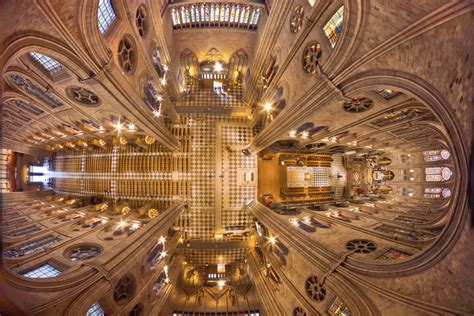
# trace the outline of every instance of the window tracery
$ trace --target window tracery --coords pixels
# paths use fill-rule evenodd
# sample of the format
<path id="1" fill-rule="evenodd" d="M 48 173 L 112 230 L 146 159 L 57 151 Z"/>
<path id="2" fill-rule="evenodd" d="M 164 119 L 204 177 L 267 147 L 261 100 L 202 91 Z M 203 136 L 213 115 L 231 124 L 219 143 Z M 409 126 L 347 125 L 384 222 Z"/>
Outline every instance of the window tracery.
<path id="1" fill-rule="evenodd" d="M 76 86 L 71 86 L 66 88 L 66 94 L 73 100 L 84 105 L 93 107 L 98 106 L 99 106 L 100 102 L 100 100 L 98 96 L 89 90 L 82 87 Z"/>
<path id="2" fill-rule="evenodd" d="M 128 315 L 131 316 L 139 316 L 143 315 L 144 309 L 144 308 L 142 304 L 136 304 L 130 311 Z"/>
<path id="3" fill-rule="evenodd" d="M 10 104 L 21 110 L 28 112 L 36 116 L 40 115 L 44 113 L 44 111 L 38 107 L 30 103 L 27 103 L 21 100 L 15 100 L 12 102 L 7 103 Z"/>
<path id="4" fill-rule="evenodd" d="M 17 74 L 13 74 L 9 77 L 17 87 L 27 93 L 39 99 L 45 103 L 51 108 L 55 108 L 64 105 L 59 99 L 46 89 L 40 87 L 29 80 Z"/>
<path id="5" fill-rule="evenodd" d="M 410 120 L 416 117 L 427 113 L 427 110 L 423 109 L 415 108 L 409 108 L 407 109 L 403 109 L 389 112 L 383 116 L 372 121 L 370 123 L 379 127 L 385 127 L 390 125 L 397 124 L 401 123 L 401 122 Z"/>
<path id="6" fill-rule="evenodd" d="M 92 304 L 86 313 L 86 316 L 105 316 L 105 313 L 103 309 L 99 303 L 97 302 L 93 304 Z"/>
<path id="7" fill-rule="evenodd" d="M 374 91 L 387 101 L 392 99 L 403 94 L 402 92 L 396 90 L 388 89 L 383 89 Z"/>
<path id="8" fill-rule="evenodd" d="M 368 110 L 373 106 L 373 102 L 371 99 L 364 97 L 355 97 L 348 101 L 344 102 L 343 107 L 345 111 L 350 112 L 356 113 L 363 112 Z"/>
<path id="9" fill-rule="evenodd" d="M 452 177 L 453 173 L 450 168 L 446 167 L 426 167 L 425 170 L 426 177 L 426 181 L 431 182 L 447 181 Z"/>
<path id="10" fill-rule="evenodd" d="M 290 31 L 295 34 L 299 32 L 302 27 L 304 23 L 304 9 L 302 5 L 298 5 L 294 9 L 290 18 Z"/>
<path id="11" fill-rule="evenodd" d="M 322 55 L 322 53 L 321 46 L 319 42 L 312 42 L 307 45 L 304 51 L 303 56 L 303 68 L 307 74 L 313 75 L 320 71 L 319 66 L 320 68 L 320 59 Z"/>
<path id="12" fill-rule="evenodd" d="M 51 75 L 56 73 L 62 71 L 62 65 L 54 59 L 42 54 L 35 52 L 30 52 L 30 56 L 47 71 Z"/>
<path id="13" fill-rule="evenodd" d="M 329 313 L 333 315 L 342 316 L 350 316 L 352 315 L 350 310 L 346 304 L 337 296 L 332 304 L 328 310 Z"/>
<path id="14" fill-rule="evenodd" d="M 7 258 L 15 258 L 35 253 L 41 250 L 46 248 L 51 245 L 58 242 L 59 238 L 51 234 L 46 236 L 32 240 L 17 246 L 15 246 L 9 249 L 5 250 L 4 255 Z"/>
<path id="15" fill-rule="evenodd" d="M 362 253 L 364 254 L 372 252 L 377 249 L 377 248 L 374 242 L 368 240 L 356 239 L 357 240 L 352 240 L 348 242 L 347 241 L 346 248 L 348 250 L 353 251 L 356 253 Z"/>
<path id="16" fill-rule="evenodd" d="M 307 315 L 303 308 L 299 307 L 295 307 L 293 311 L 293 316 L 305 316 Z"/>
<path id="17" fill-rule="evenodd" d="M 100 255 L 102 251 L 100 247 L 96 245 L 90 244 L 85 244 L 77 246 L 76 246 L 69 250 L 67 256 L 73 261 L 80 261 L 90 259 Z"/>
<path id="18" fill-rule="evenodd" d="M 434 150 L 424 151 L 423 153 L 423 157 L 425 162 L 430 162 L 444 160 L 448 160 L 450 157 L 450 153 L 448 150 L 442 149 L 437 149 L 439 150 Z"/>
<path id="19" fill-rule="evenodd" d="M 137 60 L 136 50 L 136 46 L 133 40 L 130 36 L 126 35 L 122 39 L 119 44 L 118 49 L 118 57 L 120 66 L 125 75 L 131 75 L 135 71 Z"/>
<path id="20" fill-rule="evenodd" d="M 149 28 L 148 18 L 144 6 L 140 6 L 137 10 L 135 20 L 137 29 L 141 37 L 144 38 L 147 36 Z"/>
<path id="21" fill-rule="evenodd" d="M 195 3 L 193 4 L 173 7 L 171 10 L 172 21 L 174 29 L 189 28 L 218 27 L 230 27 L 251 30 L 256 30 L 261 13 L 261 8 L 251 5 L 238 4 L 234 3 L 230 4 L 226 3 Z"/>
<path id="22" fill-rule="evenodd" d="M 14 237 L 18 237 L 33 233 L 37 232 L 41 230 L 38 226 L 34 225 L 32 226 L 30 226 L 16 230 L 6 234 L 8 236 Z"/>
<path id="23" fill-rule="evenodd" d="M 16 122 L 21 121 L 27 123 L 31 121 L 31 118 L 21 113 L 13 112 L 11 109 L 5 108 L 3 110 L 4 117 L 7 118 L 11 118 L 13 122 L 16 121 Z"/>
<path id="24" fill-rule="evenodd" d="M 334 48 L 340 35 L 342 32 L 343 27 L 344 11 L 344 6 L 341 6 L 334 14 L 326 24 L 324 25 L 323 30 L 330 43 L 331 47 Z"/>
<path id="25" fill-rule="evenodd" d="M 99 30 L 101 33 L 105 33 L 116 18 L 116 15 L 111 3 L 110 0 L 99 0 L 98 11 L 98 24 Z"/>
<path id="26" fill-rule="evenodd" d="M 49 278 L 57 276 L 62 273 L 61 272 L 61 271 L 50 264 L 46 263 L 36 268 L 30 270 L 24 273 L 22 273 L 23 276 L 29 278 Z"/>
<path id="27" fill-rule="evenodd" d="M 113 296 L 114 300 L 118 303 L 124 303 L 130 299 L 131 298 L 132 298 L 135 291 L 136 286 L 135 281 L 132 275 L 128 274 L 127 274 L 118 281 L 114 289 Z"/>
<path id="28" fill-rule="evenodd" d="M 306 292 L 310 298 L 311 298 L 316 301 L 323 301 L 326 295 L 326 289 L 325 287 L 319 279 L 315 276 L 310 276 L 306 281 L 305 286 Z"/>

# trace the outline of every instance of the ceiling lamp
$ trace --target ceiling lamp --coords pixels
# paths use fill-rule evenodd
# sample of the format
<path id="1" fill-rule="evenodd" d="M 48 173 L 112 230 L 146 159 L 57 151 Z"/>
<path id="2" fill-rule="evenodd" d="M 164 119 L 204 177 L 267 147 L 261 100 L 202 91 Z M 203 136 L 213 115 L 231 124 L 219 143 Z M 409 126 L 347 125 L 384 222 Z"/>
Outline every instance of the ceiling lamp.
<path id="1" fill-rule="evenodd" d="M 131 131 L 135 131 L 136 129 L 136 128 L 135 124 L 130 122 L 127 126 L 128 130 Z"/>
<path id="2" fill-rule="evenodd" d="M 270 112 L 272 109 L 272 104 L 267 102 L 267 103 L 264 104 L 263 107 L 265 111 Z"/>
<path id="3" fill-rule="evenodd" d="M 158 118 L 162 115 L 161 114 L 160 111 L 154 110 L 153 113 L 154 116 Z"/>
<path id="4" fill-rule="evenodd" d="M 119 132 L 123 129 L 123 125 L 119 122 L 115 124 L 114 127 L 117 132 Z"/>
<path id="5" fill-rule="evenodd" d="M 214 70 L 217 72 L 221 72 L 223 69 L 223 67 L 221 63 L 220 62 L 216 62 L 214 66 Z"/>

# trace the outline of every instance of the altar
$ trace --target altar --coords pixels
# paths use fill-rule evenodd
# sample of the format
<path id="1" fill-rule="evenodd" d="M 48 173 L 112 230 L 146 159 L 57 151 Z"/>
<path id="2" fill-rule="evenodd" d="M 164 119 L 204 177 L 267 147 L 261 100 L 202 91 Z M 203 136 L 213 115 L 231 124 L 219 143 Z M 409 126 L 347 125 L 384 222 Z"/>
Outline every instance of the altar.
<path id="1" fill-rule="evenodd" d="M 297 188 L 320 187 L 329 186 L 329 168 L 325 167 L 296 166 L 286 166 L 286 172 L 284 172 L 284 178 L 286 178 L 286 188 Z"/>

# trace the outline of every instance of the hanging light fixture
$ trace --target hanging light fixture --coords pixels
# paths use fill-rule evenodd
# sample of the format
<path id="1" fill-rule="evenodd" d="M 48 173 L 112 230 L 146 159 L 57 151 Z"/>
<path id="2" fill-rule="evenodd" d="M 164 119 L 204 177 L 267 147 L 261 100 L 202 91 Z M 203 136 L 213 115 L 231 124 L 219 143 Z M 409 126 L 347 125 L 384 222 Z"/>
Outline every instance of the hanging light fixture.
<path id="1" fill-rule="evenodd" d="M 215 62 L 214 66 L 214 70 L 217 72 L 221 72 L 223 69 L 223 67 L 221 63 L 219 62 Z"/>

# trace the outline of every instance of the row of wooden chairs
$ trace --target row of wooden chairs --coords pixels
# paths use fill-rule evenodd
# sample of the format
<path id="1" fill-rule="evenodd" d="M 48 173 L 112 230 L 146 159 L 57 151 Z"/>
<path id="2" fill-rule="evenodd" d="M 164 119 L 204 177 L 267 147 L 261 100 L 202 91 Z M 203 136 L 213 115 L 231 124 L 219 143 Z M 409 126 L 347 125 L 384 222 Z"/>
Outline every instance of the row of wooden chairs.
<path id="1" fill-rule="evenodd" d="M 182 181 L 162 180 L 118 180 L 116 185 L 117 195 L 135 196 L 160 195 L 166 196 L 183 195 L 190 195 L 191 191 L 191 182 L 186 180 Z"/>

